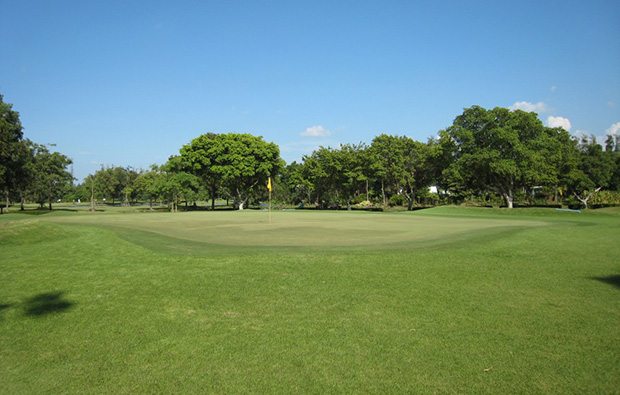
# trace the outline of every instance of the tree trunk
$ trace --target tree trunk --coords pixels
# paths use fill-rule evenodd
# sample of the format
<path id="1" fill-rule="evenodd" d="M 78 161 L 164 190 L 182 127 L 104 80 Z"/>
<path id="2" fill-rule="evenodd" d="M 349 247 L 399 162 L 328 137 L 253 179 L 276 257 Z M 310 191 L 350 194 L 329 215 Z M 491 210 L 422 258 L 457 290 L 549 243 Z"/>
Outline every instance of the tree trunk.
<path id="1" fill-rule="evenodd" d="M 588 201 L 591 197 L 602 189 L 602 187 L 598 187 L 597 189 L 589 194 L 585 197 L 583 198 L 573 192 L 573 193 L 577 198 L 580 201 L 584 204 L 584 209 L 588 210 Z"/>
<path id="2" fill-rule="evenodd" d="M 0 213 L 4 212 L 8 213 L 9 211 L 9 193 L 8 189 L 6 190 L 5 191 L 5 198 L 6 202 L 5 207 L 4 209 L 0 210 Z"/>
<path id="3" fill-rule="evenodd" d="M 385 192 L 384 186 L 384 182 L 382 179 L 381 183 L 381 187 L 383 202 L 383 206 L 386 207 L 387 205 L 386 197 Z"/>
<path id="4" fill-rule="evenodd" d="M 508 208 L 511 209 L 513 208 L 513 197 L 511 192 L 507 192 L 509 193 L 504 193 L 504 198 L 506 202 Z"/>

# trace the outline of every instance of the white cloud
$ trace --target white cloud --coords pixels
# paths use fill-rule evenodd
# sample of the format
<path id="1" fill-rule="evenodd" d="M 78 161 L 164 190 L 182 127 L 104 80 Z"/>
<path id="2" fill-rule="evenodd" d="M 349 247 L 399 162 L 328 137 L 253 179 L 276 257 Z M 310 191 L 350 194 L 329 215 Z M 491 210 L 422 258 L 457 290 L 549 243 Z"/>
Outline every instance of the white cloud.
<path id="1" fill-rule="evenodd" d="M 313 126 L 306 129 L 304 132 L 303 132 L 299 134 L 303 137 L 327 137 L 329 136 L 333 133 L 322 126 L 318 125 L 317 126 Z"/>
<path id="2" fill-rule="evenodd" d="M 550 90 L 552 93 L 556 91 L 557 90 L 557 86 L 551 86 Z"/>
<path id="3" fill-rule="evenodd" d="M 606 135 L 617 135 L 620 130 L 620 122 L 613 124 L 612 126 L 605 131 Z"/>
<path id="4" fill-rule="evenodd" d="M 614 108 L 616 107 L 616 103 L 612 102 L 613 101 L 608 101 L 606 105 L 607 105 L 608 108 Z"/>
<path id="5" fill-rule="evenodd" d="M 553 128 L 560 127 L 566 130 L 566 131 L 570 131 L 571 127 L 571 123 L 570 122 L 567 118 L 550 116 L 547 119 L 547 126 Z"/>
<path id="6" fill-rule="evenodd" d="M 515 103 L 508 108 L 511 110 L 520 110 L 528 112 L 534 112 L 539 114 L 544 113 L 549 111 L 549 107 L 543 102 L 533 103 L 524 101 L 520 101 Z"/>

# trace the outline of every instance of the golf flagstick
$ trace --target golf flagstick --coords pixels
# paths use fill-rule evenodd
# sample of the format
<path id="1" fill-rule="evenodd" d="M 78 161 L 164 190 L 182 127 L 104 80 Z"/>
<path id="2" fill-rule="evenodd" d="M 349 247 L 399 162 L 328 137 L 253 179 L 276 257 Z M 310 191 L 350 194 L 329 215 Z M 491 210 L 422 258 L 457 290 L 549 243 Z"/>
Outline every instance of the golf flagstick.
<path id="1" fill-rule="evenodd" d="M 271 177 L 268 178 L 268 183 L 267 187 L 269 191 L 269 209 L 268 207 L 269 215 L 269 224 L 273 223 L 272 222 L 271 206 L 272 190 Z"/>

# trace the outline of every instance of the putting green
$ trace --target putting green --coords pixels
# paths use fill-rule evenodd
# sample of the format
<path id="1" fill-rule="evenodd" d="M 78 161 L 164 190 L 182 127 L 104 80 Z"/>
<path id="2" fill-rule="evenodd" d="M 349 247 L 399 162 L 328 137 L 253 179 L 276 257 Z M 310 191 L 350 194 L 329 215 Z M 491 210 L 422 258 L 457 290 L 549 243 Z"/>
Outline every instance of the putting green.
<path id="1" fill-rule="evenodd" d="M 482 232 L 486 235 L 516 230 L 520 228 L 545 225 L 543 221 L 516 219 L 465 218 L 421 215 L 414 213 L 395 213 L 288 211 L 273 211 L 270 224 L 268 212 L 247 210 L 242 212 L 201 212 L 179 213 L 100 214 L 51 217 L 44 219 L 59 223 L 67 223 L 108 227 L 120 233 L 125 239 L 138 242 L 159 235 L 153 239 L 154 244 L 170 244 L 165 238 L 202 244 L 239 247 L 266 246 L 276 247 L 367 246 L 389 245 L 395 243 L 427 244 L 431 242 L 448 243 L 476 236 Z M 139 235 L 146 231 L 148 235 Z"/>

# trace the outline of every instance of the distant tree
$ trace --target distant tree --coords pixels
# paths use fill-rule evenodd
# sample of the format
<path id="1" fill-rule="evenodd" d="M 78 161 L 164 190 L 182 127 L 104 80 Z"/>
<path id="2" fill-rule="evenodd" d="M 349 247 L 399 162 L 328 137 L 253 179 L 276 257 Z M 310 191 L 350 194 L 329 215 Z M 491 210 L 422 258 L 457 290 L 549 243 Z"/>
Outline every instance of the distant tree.
<path id="1" fill-rule="evenodd" d="M 288 195 L 290 203 L 297 204 L 304 202 L 310 202 L 312 198 L 311 195 L 314 189 L 312 184 L 304 175 L 304 164 L 295 161 L 290 164 L 282 168 L 280 172 L 280 182 L 285 186 L 288 191 Z"/>
<path id="2" fill-rule="evenodd" d="M 433 177 L 430 146 L 407 137 L 382 134 L 374 139 L 369 149 L 369 153 L 372 160 L 372 167 L 376 179 L 380 181 L 383 204 L 386 205 L 391 195 L 401 195 L 410 210 L 414 207 L 417 192 L 431 184 Z"/>
<path id="3" fill-rule="evenodd" d="M 398 181 L 399 175 L 397 169 L 402 158 L 399 156 L 401 152 L 399 141 L 399 137 L 385 134 L 382 134 L 374 138 L 369 149 L 369 155 L 371 159 L 371 169 L 375 177 L 380 184 L 381 193 L 383 205 L 387 206 L 390 196 L 398 193 Z"/>
<path id="4" fill-rule="evenodd" d="M 535 186 L 547 185 L 553 186 L 558 184 L 559 159 L 557 155 L 558 142 L 562 140 L 557 138 L 557 134 L 567 134 L 565 130 L 545 128 L 535 113 L 529 113 L 518 110 L 513 111 L 503 108 L 488 110 L 475 106 L 464 110 L 463 114 L 457 116 L 452 126 L 439 133 L 443 152 L 452 158 L 450 165 L 445 169 L 443 175 L 451 187 L 480 191 L 492 191 L 502 197 L 509 208 L 513 207 L 515 192 Z"/>
<path id="5" fill-rule="evenodd" d="M 605 153 L 611 157 L 615 164 L 614 170 L 611 178 L 609 184 L 609 190 L 620 191 L 620 142 L 617 135 L 613 134 L 607 136 L 605 146 Z"/>
<path id="6" fill-rule="evenodd" d="M 178 208 L 179 202 L 183 200 L 187 200 L 194 196 L 199 186 L 198 179 L 194 174 L 183 171 L 186 167 L 180 156 L 171 156 L 166 164 L 160 166 L 160 171 L 154 180 L 152 188 L 157 191 L 159 195 L 165 198 L 169 203 L 171 212 L 177 212 Z"/>
<path id="7" fill-rule="evenodd" d="M 321 146 L 310 155 L 303 157 L 304 164 L 303 171 L 303 178 L 311 184 L 316 202 L 319 208 L 325 208 L 333 203 L 337 203 L 342 188 L 341 169 L 339 162 L 336 160 L 337 151 L 329 147 L 323 147 Z"/>
<path id="8" fill-rule="evenodd" d="M 24 205 L 27 198 L 29 188 L 30 188 L 33 183 L 36 169 L 35 168 L 34 147 L 36 144 L 27 139 L 23 139 L 16 148 L 16 156 L 18 158 L 18 165 L 15 167 L 14 172 L 15 179 L 13 193 L 20 202 L 20 211 L 24 211 Z"/>
<path id="9" fill-rule="evenodd" d="M 351 210 L 351 202 L 353 198 L 359 197 L 361 193 L 366 192 L 366 200 L 368 200 L 368 186 L 369 174 L 368 170 L 369 166 L 368 162 L 370 158 L 366 155 L 367 147 L 365 144 L 360 142 L 359 144 L 341 144 L 340 148 L 337 152 L 336 159 L 339 163 L 339 168 L 341 169 L 342 197 L 348 209 Z"/>
<path id="10" fill-rule="evenodd" d="M 134 183 L 135 193 L 142 198 L 147 198 L 149 201 L 149 207 L 151 211 L 153 208 L 153 200 L 157 198 L 158 194 L 156 186 L 155 188 L 155 183 L 157 179 L 159 170 L 157 165 L 151 165 L 149 171 L 143 171 L 139 174 Z"/>
<path id="11" fill-rule="evenodd" d="M 203 179 L 213 199 L 217 190 L 220 186 L 224 193 L 233 200 L 236 208 L 242 209 L 257 192 L 257 188 L 265 188 L 269 176 L 275 175 L 282 165 L 282 161 L 279 157 L 279 149 L 276 144 L 263 141 L 262 137 L 258 137 L 248 134 L 238 134 L 231 133 L 217 135 L 209 134 L 200 136 L 180 150 L 181 156 L 188 165 L 193 173 Z"/>
<path id="12" fill-rule="evenodd" d="M 50 152 L 45 146 L 36 144 L 34 146 L 34 166 L 33 164 L 34 177 L 30 187 L 30 191 L 36 202 L 43 207 L 46 202 L 50 210 L 52 210 L 52 203 L 57 199 L 62 197 L 62 192 L 67 190 L 71 185 L 73 180 L 73 176 L 67 168 L 73 161 L 66 156 L 57 152 Z"/>
<path id="13" fill-rule="evenodd" d="M 402 142 L 403 146 L 403 152 L 402 150 L 403 159 L 399 182 L 399 186 L 407 202 L 408 210 L 412 210 L 417 194 L 426 190 L 431 183 L 433 179 L 431 160 L 431 149 L 429 145 L 409 138 L 404 138 Z"/>
<path id="14" fill-rule="evenodd" d="M 221 175 L 217 172 L 215 166 L 219 157 L 220 147 L 220 139 L 218 134 L 210 133 L 206 133 L 192 140 L 190 144 L 183 146 L 180 150 L 181 158 L 188 164 L 190 172 L 198 177 L 204 185 L 211 199 L 211 209 L 215 210 L 215 201 L 222 183 Z"/>
<path id="15" fill-rule="evenodd" d="M 613 177 L 616 165 L 612 156 L 603 151 L 602 147 L 593 137 L 589 138 L 584 135 L 579 144 L 579 159 L 578 170 L 572 174 L 569 184 L 569 188 L 574 196 L 587 208 L 589 199 L 603 188 L 608 186 Z"/>
<path id="16" fill-rule="evenodd" d="M 10 204 L 9 200 L 9 196 L 12 191 L 17 188 L 25 159 L 24 147 L 22 143 L 23 134 L 18 112 L 12 110 L 12 105 L 3 101 L 3 95 L 0 95 L 0 191 L 3 191 L 7 213 Z M 0 214 L 4 211 L 0 208 Z"/>

